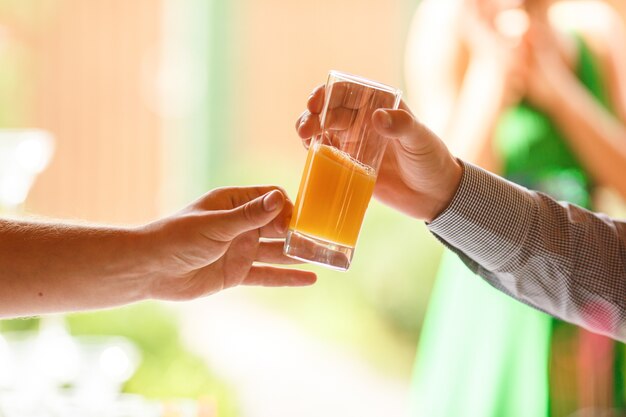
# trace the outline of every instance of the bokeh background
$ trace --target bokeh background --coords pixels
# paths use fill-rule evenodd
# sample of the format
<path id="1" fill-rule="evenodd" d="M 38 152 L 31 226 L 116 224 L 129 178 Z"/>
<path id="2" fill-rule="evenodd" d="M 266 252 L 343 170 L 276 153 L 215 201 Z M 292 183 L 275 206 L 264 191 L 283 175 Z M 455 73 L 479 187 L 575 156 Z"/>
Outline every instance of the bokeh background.
<path id="1" fill-rule="evenodd" d="M 56 149 L 47 169 L 40 175 L 19 212 L 24 215 L 128 225 L 148 222 L 173 211 L 215 186 L 269 183 L 283 185 L 294 199 L 305 155 L 293 128 L 311 90 L 325 81 L 329 69 L 353 72 L 403 89 L 405 40 L 417 0 L 356 1 L 214 0 L 0 0 L 0 128 L 41 128 L 53 134 Z M 6 335 L 60 328 L 75 341 L 88 335 L 121 336 L 132 342 L 138 351 L 137 370 L 122 386 L 123 391 L 164 402 L 191 398 L 205 415 L 234 416 L 406 416 L 410 375 L 418 336 L 441 249 L 422 224 L 371 202 L 352 268 L 347 274 L 316 269 L 320 279 L 314 287 L 303 289 L 268 289 L 240 288 L 187 304 L 143 303 L 120 309 L 56 318 L 0 321 Z"/>

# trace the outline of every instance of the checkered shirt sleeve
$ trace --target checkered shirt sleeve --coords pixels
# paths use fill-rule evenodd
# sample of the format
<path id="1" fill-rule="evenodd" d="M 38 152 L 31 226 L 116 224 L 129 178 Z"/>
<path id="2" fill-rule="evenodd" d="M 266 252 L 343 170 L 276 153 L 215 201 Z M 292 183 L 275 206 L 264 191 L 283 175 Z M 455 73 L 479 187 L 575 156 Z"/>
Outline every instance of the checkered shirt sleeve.
<path id="1" fill-rule="evenodd" d="M 530 191 L 462 161 L 464 172 L 458 191 L 447 209 L 428 225 L 429 229 L 447 246 L 461 257 L 468 267 L 496 288 L 524 303 L 561 319 L 626 342 L 626 223 L 565 203 L 558 203 L 544 194 Z"/>

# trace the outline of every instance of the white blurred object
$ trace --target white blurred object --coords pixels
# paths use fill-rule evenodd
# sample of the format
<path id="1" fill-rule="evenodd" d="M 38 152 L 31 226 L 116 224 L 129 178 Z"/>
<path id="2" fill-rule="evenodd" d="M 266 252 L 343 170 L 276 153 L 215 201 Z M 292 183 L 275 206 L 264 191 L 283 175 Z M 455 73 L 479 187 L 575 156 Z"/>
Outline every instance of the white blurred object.
<path id="1" fill-rule="evenodd" d="M 123 384 L 133 375 L 141 360 L 138 348 L 128 339 L 118 336 L 71 336 L 61 315 L 51 315 L 42 319 L 39 332 L 10 332 L 0 336 L 0 417 L 28 416 L 47 417 L 108 417 L 143 416 L 156 417 L 161 416 L 159 404 L 140 397 L 121 393 Z M 2 374 L 4 369 L 10 370 L 5 381 Z"/>
<path id="2" fill-rule="evenodd" d="M 23 204 L 37 175 L 45 169 L 51 159 L 54 149 L 54 141 L 52 136 L 49 132 L 38 129 L 0 129 L 0 210 L 16 211 L 19 206 Z"/>
<path id="3" fill-rule="evenodd" d="M 109 346 L 100 354 L 99 363 L 100 367 L 105 375 L 109 378 L 115 381 L 124 381 L 132 375 L 133 366 L 131 364 L 130 358 L 124 350 L 119 346 Z"/>
<path id="4" fill-rule="evenodd" d="M 514 41 L 520 41 L 529 29 L 530 25 L 530 20 L 527 12 L 521 9 L 511 9 L 500 12 L 496 17 L 494 23 L 498 32 L 507 38 Z"/>
<path id="5" fill-rule="evenodd" d="M 42 389 L 47 389 L 51 386 L 57 386 L 72 383 L 78 374 L 81 360 L 78 343 L 72 337 L 68 331 L 63 317 L 59 315 L 50 315 L 41 317 L 40 330 L 30 346 L 30 358 L 27 364 L 29 370 L 26 374 L 30 379 L 23 385 L 33 387 L 42 383 Z"/>
<path id="6" fill-rule="evenodd" d="M 14 369 L 14 363 L 12 355 L 7 342 L 4 337 L 0 333 L 0 389 L 10 386 L 13 381 Z"/>
<path id="7" fill-rule="evenodd" d="M 133 375 L 141 360 L 140 352 L 132 342 L 122 337 L 116 336 L 82 336 L 77 338 L 81 345 L 83 367 L 75 382 L 76 396 L 93 405 L 100 406 L 113 402 L 121 390 L 124 383 Z"/>

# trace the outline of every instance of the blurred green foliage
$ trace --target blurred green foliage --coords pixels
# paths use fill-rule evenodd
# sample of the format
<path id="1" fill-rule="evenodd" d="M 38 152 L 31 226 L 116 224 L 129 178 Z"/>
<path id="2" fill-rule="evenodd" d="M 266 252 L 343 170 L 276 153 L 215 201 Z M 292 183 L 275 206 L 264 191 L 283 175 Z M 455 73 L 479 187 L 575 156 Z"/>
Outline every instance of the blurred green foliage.
<path id="1" fill-rule="evenodd" d="M 68 315 L 67 320 L 71 333 L 75 335 L 119 335 L 132 340 L 139 348 L 142 354 L 142 362 L 133 377 L 125 384 L 124 391 L 154 398 L 189 398 L 220 397 L 220 415 L 233 415 L 233 402 L 229 389 L 211 373 L 202 359 L 187 350 L 180 339 L 176 315 L 165 306 L 155 303 L 141 303 L 126 307 L 98 312 Z"/>
<path id="2" fill-rule="evenodd" d="M 16 27 L 0 27 L 0 128 L 24 127 L 28 122 L 32 106 L 32 95 L 35 84 L 35 69 L 28 50 L 20 36 L 26 38 L 41 30 L 46 20 L 50 18 L 55 9 L 55 2 L 51 0 L 0 0 L 0 13 L 3 22 L 9 22 Z"/>
<path id="3" fill-rule="evenodd" d="M 132 341 L 140 349 L 142 360 L 134 375 L 126 383 L 122 391 L 160 400 L 187 398 L 197 400 L 209 399 L 217 405 L 219 415 L 228 417 L 237 415 L 236 402 L 231 389 L 211 373 L 202 359 L 186 349 L 179 336 L 176 314 L 162 304 L 147 302 L 116 309 L 68 315 L 66 319 L 70 332 L 75 336 L 85 335 L 122 336 Z M 13 331 L 36 330 L 40 322 L 37 318 L 0 321 L 0 331 Z"/>

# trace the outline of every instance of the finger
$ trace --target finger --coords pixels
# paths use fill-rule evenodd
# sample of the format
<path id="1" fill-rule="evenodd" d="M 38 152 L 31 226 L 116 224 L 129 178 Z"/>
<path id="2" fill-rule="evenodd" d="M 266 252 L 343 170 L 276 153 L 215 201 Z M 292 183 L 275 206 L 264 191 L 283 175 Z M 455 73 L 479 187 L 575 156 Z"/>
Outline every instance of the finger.
<path id="1" fill-rule="evenodd" d="M 300 137 L 307 140 L 321 132 L 320 120 L 318 115 L 312 114 L 308 112 L 302 116 L 299 123 L 297 127 L 297 132 Z"/>
<path id="2" fill-rule="evenodd" d="M 205 210 L 230 210 L 238 207 L 256 198 L 266 194 L 274 190 L 278 190 L 282 192 L 284 196 L 288 195 L 282 187 L 274 185 L 256 185 L 254 186 L 226 187 L 217 188 L 209 192 L 196 201 L 195 207 Z"/>
<path id="3" fill-rule="evenodd" d="M 340 107 L 353 108 L 358 108 L 361 101 L 359 92 L 356 88 L 352 88 L 353 84 L 345 82 L 337 82 L 332 85 L 330 91 L 325 93 L 329 94 L 328 104 L 326 105 L 328 109 L 334 109 Z"/>
<path id="4" fill-rule="evenodd" d="M 340 107 L 328 111 L 325 118 L 324 125 L 325 129 L 334 130 L 346 130 L 352 125 L 360 111 L 347 108 Z"/>
<path id="5" fill-rule="evenodd" d="M 404 100 L 401 100 L 400 102 L 399 109 L 403 110 L 410 114 L 413 117 L 415 117 L 412 112 L 409 108 L 407 104 L 406 104 Z"/>
<path id="6" fill-rule="evenodd" d="M 342 107 L 346 109 L 357 110 L 367 108 L 371 109 L 385 107 L 393 107 L 396 100 L 396 95 L 390 91 L 373 89 L 359 84 L 342 82 L 333 84 L 332 89 L 325 94 L 330 94 L 327 107 L 330 110 Z"/>
<path id="7" fill-rule="evenodd" d="M 262 241 L 259 246 L 257 252 L 256 262 L 276 264 L 286 264 L 290 265 L 297 264 L 301 264 L 302 262 L 287 256 L 283 254 L 284 240 L 279 240 L 275 241 Z"/>
<path id="8" fill-rule="evenodd" d="M 416 120 L 409 112 L 402 110 L 379 109 L 372 115 L 372 123 L 377 132 L 382 136 L 390 138 L 397 139 L 402 147 L 409 152 L 416 154 L 422 153 L 423 149 L 429 149 L 436 137 L 430 130 Z"/>
<path id="9" fill-rule="evenodd" d="M 314 114 L 318 114 L 322 111 L 324 103 L 325 97 L 325 85 L 321 85 L 315 88 L 309 97 L 307 103 L 307 107 L 308 111 Z"/>
<path id="10" fill-rule="evenodd" d="M 326 129 L 335 130 L 344 130 L 348 128 L 357 116 L 360 110 L 393 107 L 396 99 L 395 95 L 387 91 L 376 91 L 361 85 L 350 82 L 337 82 L 332 85 L 329 101 L 326 105 L 326 112 L 324 124 Z M 300 137 L 307 140 L 321 132 L 320 114 L 324 106 L 324 97 L 327 92 L 324 86 L 319 86 L 310 96 L 307 104 L 307 108 L 296 121 L 296 129 Z M 402 103 L 403 108 L 407 107 Z M 305 141 L 305 146 L 309 145 Z"/>
<path id="11" fill-rule="evenodd" d="M 260 228 L 260 237 L 265 238 L 282 238 L 286 237 L 287 231 L 292 217 L 293 209 L 293 203 L 288 199 L 286 199 L 283 207 L 279 214 L 268 224 Z"/>
<path id="12" fill-rule="evenodd" d="M 336 106 L 330 105 L 323 116 L 323 128 L 330 130 L 344 130 L 352 127 L 356 120 L 367 118 L 369 124 L 369 118 L 374 111 L 379 108 L 393 108 L 396 103 L 397 96 L 387 91 L 381 91 L 369 89 L 365 90 L 364 87 L 359 87 L 362 91 L 352 97 L 346 97 L 341 105 Z M 334 94 L 334 86 L 333 91 L 329 94 Z M 333 98 L 330 99 L 332 104 Z"/>
<path id="13" fill-rule="evenodd" d="M 345 130 L 351 127 L 357 118 L 360 110 L 352 109 L 345 107 L 338 107 L 327 111 L 324 123 L 325 129 L 338 131 Z M 307 142 L 314 136 L 318 135 L 321 131 L 319 116 L 308 113 L 302 116 L 297 127 L 297 130 L 300 137 L 307 140 Z"/>
<path id="14" fill-rule="evenodd" d="M 288 286 L 305 286 L 314 284 L 316 281 L 316 274 L 312 272 L 293 269 L 278 268 L 270 266 L 263 266 L 253 265 L 248 274 L 241 285 L 252 285 L 273 287 Z"/>
<path id="15" fill-rule="evenodd" d="M 295 126 L 296 132 L 300 126 L 310 112 L 308 110 L 304 110 L 296 120 Z"/>
<path id="16" fill-rule="evenodd" d="M 267 225 L 275 219 L 283 209 L 286 199 L 282 192 L 278 190 L 273 190 L 268 193 L 249 201 L 242 205 L 233 209 L 209 213 L 208 216 L 213 217 L 212 222 L 207 222 L 212 229 L 205 232 L 213 238 L 223 241 L 229 241 L 241 234 Z"/>

